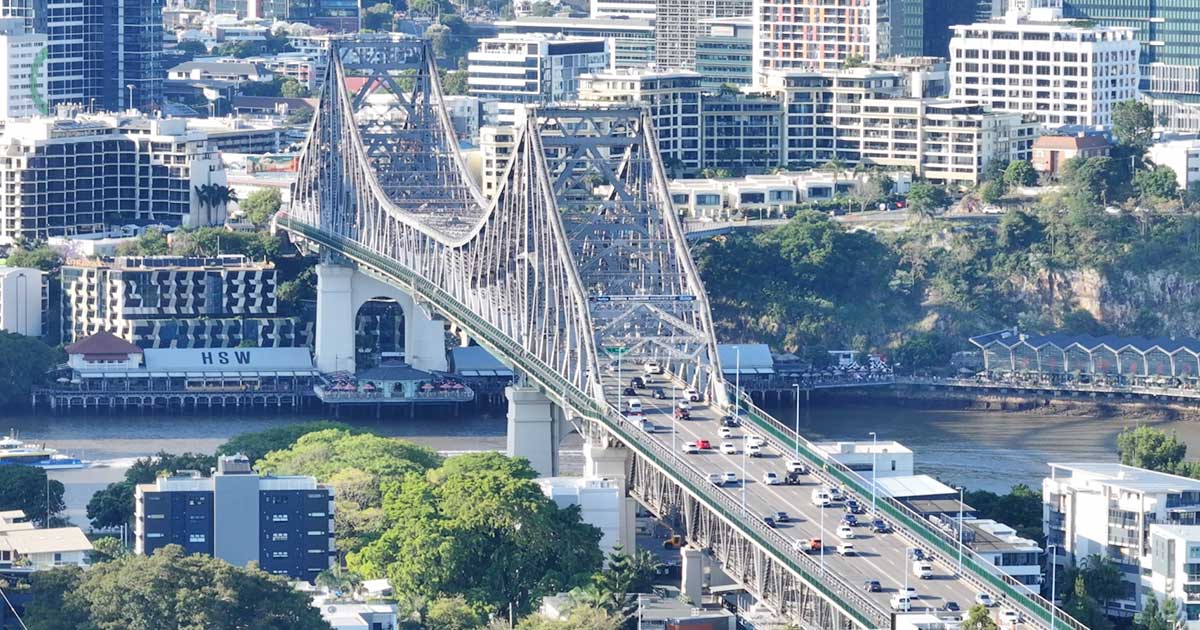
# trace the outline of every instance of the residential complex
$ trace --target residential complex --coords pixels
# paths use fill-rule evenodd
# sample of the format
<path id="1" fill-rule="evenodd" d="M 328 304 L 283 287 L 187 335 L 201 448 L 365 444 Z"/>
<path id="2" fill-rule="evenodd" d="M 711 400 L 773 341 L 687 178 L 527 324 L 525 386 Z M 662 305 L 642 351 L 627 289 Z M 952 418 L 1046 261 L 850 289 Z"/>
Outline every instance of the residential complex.
<path id="1" fill-rule="evenodd" d="M 664 164 L 671 170 L 694 171 L 701 167 L 700 142 L 701 114 L 701 75 L 695 71 L 614 70 L 580 76 L 579 102 L 584 104 L 603 105 L 636 103 L 649 107 Z"/>
<path id="2" fill-rule="evenodd" d="M 1033 114 L 1047 127 L 1071 125 L 1106 126 L 1111 124 L 1115 104 L 1138 97 L 1138 43 L 1132 28 L 1091 26 L 1062 18 L 1059 10 L 1051 8 L 1012 9 L 1001 19 L 956 26 L 951 43 L 951 98 L 982 104 L 1001 111 L 1014 111 Z"/>
<path id="3" fill-rule="evenodd" d="M 524 17 L 496 23 L 501 34 L 539 34 L 591 38 L 601 37 L 608 40 L 611 57 L 608 68 L 626 68 L 645 67 L 655 62 L 655 28 L 652 19 L 642 19 L 603 17 L 581 18 L 546 17 Z"/>
<path id="4" fill-rule="evenodd" d="M 44 102 L 45 94 L 37 93 L 35 102 L 34 85 L 45 85 L 46 74 L 44 65 L 36 61 L 38 56 L 46 50 L 47 40 L 45 34 L 32 32 L 22 17 L 0 18 L 0 66 L 7 70 L 0 77 L 0 119 L 31 117 L 46 109 Z"/>
<path id="5" fill-rule="evenodd" d="M 39 528 L 28 520 L 24 512 L 20 510 L 0 511 L 0 571 L 9 576 L 36 571 L 47 571 L 59 567 L 72 565 L 85 568 L 90 562 L 89 554 L 94 547 L 79 527 Z"/>
<path id="6" fill-rule="evenodd" d="M 701 86 L 707 90 L 714 91 L 727 86 L 743 87 L 752 85 L 754 77 L 753 62 L 753 19 L 748 17 L 712 18 L 701 21 L 701 33 L 697 35 L 695 43 L 695 70 L 701 75 Z"/>
<path id="7" fill-rule="evenodd" d="M 850 57 L 872 62 L 881 56 L 881 44 L 888 41 L 889 3 L 883 0 L 755 0 L 753 8 L 754 32 L 754 63 L 756 75 L 762 75 L 774 71 L 795 69 L 822 70 L 838 68 Z"/>
<path id="8" fill-rule="evenodd" d="M 147 555 L 168 544 L 180 545 L 186 552 L 207 554 L 239 566 L 255 561 L 263 571 L 309 582 L 336 562 L 333 530 L 334 498 L 332 489 L 307 476 L 261 476 L 253 471 L 248 458 L 238 455 L 219 457 L 217 471 L 210 477 L 201 476 L 203 471 L 179 471 L 171 476 L 158 478 L 155 483 L 137 485 L 135 492 L 135 553 Z"/>
<path id="9" fill-rule="evenodd" d="M 143 348 L 214 348 L 233 347 L 248 341 L 258 347 L 288 347 L 303 344 L 297 319 L 278 314 L 276 298 L 276 270 L 271 263 L 252 262 L 239 254 L 213 257 L 124 257 L 69 261 L 62 269 L 63 342 L 71 342 L 102 331 L 109 331 Z"/>
<path id="10" fill-rule="evenodd" d="M 1200 480 L 1146 470 L 1114 463 L 1090 463 L 1068 464 L 1050 463 L 1051 476 L 1043 480 L 1043 526 L 1048 546 L 1054 547 L 1053 562 L 1062 565 L 1073 565 L 1093 555 L 1105 557 L 1115 562 L 1122 574 L 1124 591 L 1118 599 L 1108 602 L 1109 612 L 1128 615 L 1136 613 L 1146 589 L 1140 578 L 1153 570 L 1151 528 L 1155 525 L 1197 525 L 1200 512 Z"/>
<path id="11" fill-rule="evenodd" d="M 696 57 L 695 41 L 705 32 L 704 19 L 750 16 L 752 12 L 752 0 L 661 0 L 657 6 L 655 28 L 657 65 L 662 68 L 675 69 L 695 69 Z"/>
<path id="12" fill-rule="evenodd" d="M 1012 527 L 991 519 L 965 518 L 962 523 L 963 531 L 963 541 L 971 550 L 1035 592 L 1039 591 L 1043 580 L 1042 571 L 1043 550 L 1035 541 L 1019 536 Z"/>
<path id="13" fill-rule="evenodd" d="M 0 330 L 38 338 L 44 334 L 43 319 L 46 309 L 47 285 L 44 279 L 45 273 L 37 269 L 13 267 L 0 267 Z"/>
<path id="14" fill-rule="evenodd" d="M 1146 593 L 1161 600 L 1168 598 L 1180 603 L 1179 608 L 1186 630 L 1197 630 L 1200 626 L 1200 525 L 1175 525 L 1154 523 L 1149 526 L 1150 546 L 1150 558 L 1148 575 L 1143 570 L 1143 584 L 1152 593 Z"/>
<path id="15" fill-rule="evenodd" d="M 509 34 L 479 40 L 478 49 L 468 54 L 468 80 L 470 95 L 498 102 L 497 114 L 488 122 L 506 124 L 515 123 L 516 105 L 539 104 L 574 100 L 578 94 L 578 79 L 581 74 L 602 71 L 608 67 L 610 56 L 607 39 L 534 35 Z"/>
<path id="16" fill-rule="evenodd" d="M 860 172 L 835 172 L 823 170 L 804 170 L 722 179 L 673 179 L 668 183 L 673 205 L 677 211 L 693 219 L 722 220 L 751 217 L 781 217 L 793 210 L 795 206 L 808 202 L 832 201 L 836 196 L 850 194 L 868 179 L 868 174 Z M 912 174 L 905 170 L 887 172 L 894 183 L 894 191 L 898 194 L 906 194 L 912 183 Z"/>
<path id="17" fill-rule="evenodd" d="M 205 134 L 188 130 L 186 119 L 150 119 L 113 115 L 85 115 L 8 121 L 0 135 L 0 142 L 6 146 L 6 158 L 0 166 L 0 182 L 6 192 L 0 198 L 0 241 L 37 240 L 57 236 L 106 232 L 111 226 L 161 224 L 173 226 L 203 226 L 223 222 L 224 206 L 214 207 L 200 200 L 195 191 L 200 185 L 224 185 L 225 173 L 217 153 L 208 145 Z"/>

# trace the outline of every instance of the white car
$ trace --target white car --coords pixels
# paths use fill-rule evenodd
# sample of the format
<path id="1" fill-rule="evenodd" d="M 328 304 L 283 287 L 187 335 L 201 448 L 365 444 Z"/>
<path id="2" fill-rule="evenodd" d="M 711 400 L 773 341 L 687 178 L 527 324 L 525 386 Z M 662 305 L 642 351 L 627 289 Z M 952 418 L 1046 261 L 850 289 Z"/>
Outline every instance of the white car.
<path id="1" fill-rule="evenodd" d="M 893 594 L 890 599 L 890 605 L 893 611 L 902 612 L 909 612 L 911 605 L 911 599 L 903 594 Z"/>
<path id="2" fill-rule="evenodd" d="M 729 455 L 734 455 L 738 453 L 736 445 L 732 442 L 727 442 L 722 443 L 720 447 L 720 451 L 724 454 Z"/>
<path id="3" fill-rule="evenodd" d="M 832 500 L 836 502 L 844 501 L 846 497 L 838 486 L 830 486 L 828 490 Z"/>
<path id="4" fill-rule="evenodd" d="M 764 472 L 762 480 L 765 485 L 780 485 L 781 481 L 780 477 L 774 472 Z"/>
<path id="5" fill-rule="evenodd" d="M 1005 609 L 999 612 L 999 620 L 1001 625 L 1005 627 L 1013 627 L 1020 623 L 1021 619 L 1021 615 L 1017 611 L 1010 609 Z"/>
<path id="6" fill-rule="evenodd" d="M 728 427 L 721 427 L 718 431 L 718 436 L 724 439 L 729 439 L 735 437 L 732 429 Z"/>
<path id="7" fill-rule="evenodd" d="M 697 389 L 689 387 L 685 391 L 685 398 L 692 402 L 700 402 L 700 395 Z"/>
<path id="8" fill-rule="evenodd" d="M 748 434 L 746 438 L 748 445 L 753 446 L 762 446 L 766 444 L 765 440 L 762 436 L 754 434 Z"/>
<path id="9" fill-rule="evenodd" d="M 986 592 L 977 593 L 974 600 L 976 604 L 988 607 L 994 607 L 996 604 L 995 600 Z"/>
<path id="10" fill-rule="evenodd" d="M 696 442 L 686 442 L 682 447 L 682 452 L 685 454 L 699 454 L 699 448 Z"/>
<path id="11" fill-rule="evenodd" d="M 678 409 L 686 411 L 690 409 L 690 404 L 688 400 L 684 399 L 680 399 L 676 401 L 676 406 Z"/>
<path id="12" fill-rule="evenodd" d="M 707 476 L 709 482 L 714 485 L 719 487 L 723 485 L 724 481 L 723 475 L 719 473 L 712 473 Z"/>
<path id="13" fill-rule="evenodd" d="M 897 589 L 899 593 L 913 599 L 917 599 L 917 589 L 913 586 L 902 586 Z"/>
<path id="14" fill-rule="evenodd" d="M 663 373 L 663 369 L 661 365 L 656 361 L 649 361 L 643 364 L 644 373 L 649 376 L 650 375 L 657 375 Z"/>
<path id="15" fill-rule="evenodd" d="M 808 468 L 801 460 L 789 460 L 786 464 L 786 470 L 790 473 L 799 473 L 804 474 L 808 472 Z"/>
<path id="16" fill-rule="evenodd" d="M 840 543 L 837 548 L 837 553 L 842 556 L 851 556 L 855 555 L 855 549 L 853 543 Z"/>
<path id="17" fill-rule="evenodd" d="M 839 538 L 848 540 L 856 538 L 853 528 L 847 525 L 841 525 L 836 529 L 836 534 Z"/>
<path id="18" fill-rule="evenodd" d="M 763 453 L 761 446 L 757 445 L 748 445 L 746 448 L 746 452 L 747 456 L 752 457 L 761 457 Z"/>
<path id="19" fill-rule="evenodd" d="M 725 484 L 739 484 L 739 479 L 737 473 L 733 472 L 726 472 L 722 474 L 722 479 Z"/>

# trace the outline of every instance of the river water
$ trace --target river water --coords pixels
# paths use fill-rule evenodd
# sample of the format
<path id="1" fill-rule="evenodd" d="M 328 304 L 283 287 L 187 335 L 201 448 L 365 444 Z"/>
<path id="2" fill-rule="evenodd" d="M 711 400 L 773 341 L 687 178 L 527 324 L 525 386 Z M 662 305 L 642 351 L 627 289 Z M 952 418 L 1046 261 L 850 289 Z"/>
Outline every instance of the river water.
<path id="1" fill-rule="evenodd" d="M 916 471 L 938 477 L 948 483 L 1002 492 L 1018 482 L 1038 486 L 1049 461 L 1116 461 L 1115 436 L 1136 421 L 1119 417 L 1052 416 L 977 410 L 920 410 L 911 408 L 815 402 L 801 413 L 801 432 L 811 439 L 869 439 L 867 433 L 875 430 L 880 440 L 897 440 L 914 451 Z M 109 465 L 102 468 L 51 472 L 66 485 L 67 516 L 75 523 L 86 526 L 85 505 L 93 492 L 120 478 L 131 460 L 163 450 L 170 452 L 213 452 L 223 441 L 236 434 L 294 422 L 329 417 L 320 412 L 269 415 L 204 414 L 38 415 L 0 416 L 0 433 L 12 428 L 28 441 L 43 441 L 64 452 Z M 487 412 L 465 413 L 458 417 L 430 414 L 407 418 L 407 412 L 388 418 L 349 419 L 344 421 L 379 434 L 406 438 L 444 453 L 505 449 L 504 409 Z M 1200 456 L 1200 422 L 1174 421 L 1149 424 L 1175 432 L 1190 445 L 1192 456 Z M 579 471 L 581 463 L 578 438 L 570 435 L 563 443 L 562 463 L 565 471 Z M 784 421 L 794 418 L 794 408 L 787 405 L 770 410 Z"/>

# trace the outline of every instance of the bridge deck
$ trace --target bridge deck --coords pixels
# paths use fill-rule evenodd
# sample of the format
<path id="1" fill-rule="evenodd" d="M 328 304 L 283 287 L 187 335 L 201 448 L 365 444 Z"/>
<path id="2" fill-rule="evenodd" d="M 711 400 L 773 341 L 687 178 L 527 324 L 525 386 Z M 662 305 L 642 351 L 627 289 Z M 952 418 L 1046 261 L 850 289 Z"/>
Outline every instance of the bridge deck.
<path id="1" fill-rule="evenodd" d="M 797 486 L 769 485 L 762 482 L 764 472 L 775 472 L 782 478 L 786 473 L 786 462 L 793 458 L 791 452 L 769 438 L 760 458 L 742 457 L 746 433 L 762 434 L 749 428 L 745 418 L 729 440 L 719 437 L 721 411 L 704 404 L 692 404 L 691 419 L 675 421 L 672 396 L 683 397 L 685 386 L 665 376 L 648 378 L 647 388 L 663 387 L 667 397 L 663 400 L 652 399 L 650 389 L 639 390 L 637 398 L 641 401 L 648 421 L 657 425 L 657 431 L 646 435 L 647 439 L 658 442 L 676 454 L 679 465 L 689 467 L 703 474 L 733 472 L 745 485 L 727 486 L 721 490 L 740 503 L 744 492 L 747 519 L 756 519 L 776 511 L 785 511 L 794 520 L 777 527 L 785 536 L 797 541 L 819 536 L 825 545 L 824 565 L 830 573 L 859 588 L 865 580 L 878 580 L 883 588 L 881 592 L 867 595 L 883 610 L 890 610 L 890 597 L 907 586 L 915 587 L 917 595 L 912 611 L 937 610 L 947 601 L 955 601 L 964 611 L 972 606 L 978 589 L 970 583 L 955 576 L 957 558 L 935 557 L 933 579 L 921 580 L 912 575 L 906 549 L 913 546 L 898 534 L 872 534 L 864 523 L 854 528 L 855 539 L 844 541 L 854 543 L 857 554 L 847 557 L 838 556 L 836 531 L 844 512 L 841 503 L 822 509 L 811 504 L 811 490 L 832 484 L 831 480 L 816 469 Z M 644 376 L 640 370 L 625 369 L 622 376 L 611 372 L 605 379 L 605 393 L 610 401 L 626 400 L 618 390 L 627 385 L 632 376 Z M 695 454 L 683 454 L 684 443 L 708 439 L 714 448 Z M 735 455 L 723 454 L 718 448 L 726 441 L 734 443 L 738 451 Z M 871 497 L 849 495 L 870 510 Z M 993 609 L 995 616 L 1006 607 L 1004 599 L 992 592 L 1001 605 Z M 861 522 L 870 523 L 870 514 L 858 516 Z M 1033 624 L 1023 623 L 1016 628 L 1036 628 Z"/>

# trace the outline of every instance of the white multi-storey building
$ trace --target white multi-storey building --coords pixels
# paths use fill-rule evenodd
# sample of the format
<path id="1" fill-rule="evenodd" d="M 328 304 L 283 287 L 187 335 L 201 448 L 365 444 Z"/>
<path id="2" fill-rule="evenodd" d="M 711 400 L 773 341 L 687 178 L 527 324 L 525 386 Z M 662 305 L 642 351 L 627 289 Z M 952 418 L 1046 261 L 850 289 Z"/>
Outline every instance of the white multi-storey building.
<path id="1" fill-rule="evenodd" d="M 539 34 L 590 38 L 601 37 L 609 40 L 609 50 L 612 57 L 608 67 L 615 68 L 645 67 L 655 62 L 655 27 L 653 19 L 640 19 L 613 17 L 576 18 L 572 17 L 523 17 L 496 23 L 501 34 Z"/>
<path id="2" fill-rule="evenodd" d="M 655 20 L 657 0 L 590 0 L 590 17 L 595 18 L 621 18 L 643 20 Z"/>
<path id="3" fill-rule="evenodd" d="M 1150 528 L 1150 557 L 1149 575 L 1143 574 L 1143 585 L 1147 591 L 1143 595 L 1143 605 L 1147 596 L 1155 596 L 1161 605 L 1168 599 L 1174 600 L 1182 614 L 1186 630 L 1200 630 L 1200 525 L 1174 525 L 1152 524 Z"/>
<path id="4" fill-rule="evenodd" d="M 1138 58 L 1140 45 L 1132 28 L 1082 26 L 1076 21 L 1063 19 L 1059 8 L 1012 8 L 1004 18 L 955 27 L 950 46 L 951 62 L 951 98 L 987 105 L 996 110 L 1015 111 L 1035 114 L 1044 125 L 1051 127 L 1069 125 L 1106 126 L 1111 124 L 1113 108 L 1117 103 L 1137 97 L 1139 76 Z"/>
<path id="5" fill-rule="evenodd" d="M 1131 614 L 1139 610 L 1144 587 L 1140 576 L 1152 570 L 1151 545 L 1151 525 L 1196 525 L 1200 516 L 1200 480 L 1193 479 L 1112 463 L 1051 464 L 1051 477 L 1043 479 L 1043 526 L 1048 546 L 1055 546 L 1054 562 L 1066 565 L 1077 563 L 1093 555 L 1106 557 L 1116 563 L 1124 576 L 1125 593 L 1117 600 L 1106 602 L 1110 611 Z"/>
<path id="6" fill-rule="evenodd" d="M 1155 164 L 1168 167 L 1175 171 L 1179 187 L 1185 190 L 1200 181 L 1200 138 L 1194 137 L 1164 137 L 1149 148 L 1148 157 Z"/>
<path id="7" fill-rule="evenodd" d="M 669 171 L 687 171 L 700 169 L 700 128 L 701 74 L 686 70 L 669 71 L 628 69 L 581 75 L 580 79 L 579 102 L 587 104 L 603 105 L 636 103 L 649 106 L 665 168 Z"/>
<path id="8" fill-rule="evenodd" d="M 880 43 L 886 40 L 888 4 L 885 0 L 754 0 L 753 10 L 754 30 L 754 65 L 757 76 L 771 71 L 796 69 L 823 70 L 840 67 L 847 58 L 858 57 L 865 61 L 874 61 L 881 55 Z"/>
<path id="9" fill-rule="evenodd" d="M 34 95 L 33 86 L 36 82 L 44 87 L 46 74 L 44 63 L 37 63 L 37 57 L 46 50 L 47 39 L 45 34 L 33 32 L 27 27 L 24 18 L 2 18 L 0 22 L 0 65 L 5 71 L 0 82 L 0 119 L 24 118 L 35 116 L 39 112 L 34 98 L 44 103 L 45 93 Z"/>
<path id="10" fill-rule="evenodd" d="M 963 522 L 963 540 L 974 552 L 1035 592 L 1040 591 L 1039 585 L 1042 581 L 1042 550 L 1035 541 L 1019 536 L 1011 526 L 989 519 L 965 518 Z"/>
<path id="11" fill-rule="evenodd" d="M 186 119 L 154 119 L 121 115 L 66 116 L 9 121 L 0 134 L 0 143 L 6 147 L 6 158 L 0 166 L 0 185 L 5 192 L 0 197 L 0 242 L 16 239 L 44 240 L 50 237 L 106 232 L 111 226 L 159 224 L 192 227 L 221 224 L 224 219 L 224 206 L 201 200 L 196 188 L 206 185 L 225 185 L 226 177 L 218 152 L 211 146 L 205 133 L 188 129 Z"/>
<path id="12" fill-rule="evenodd" d="M 581 74 L 603 71 L 608 67 L 610 56 L 607 39 L 552 36 L 541 34 L 504 34 L 497 37 L 480 39 L 477 50 L 468 53 L 468 82 L 470 94 L 499 104 L 494 116 L 489 112 L 489 124 L 514 124 L 517 107 L 521 105 L 571 101 L 578 97 L 578 79 Z"/>
<path id="13" fill-rule="evenodd" d="M 27 336 L 40 337 L 43 333 L 43 314 L 45 310 L 46 288 L 43 272 L 37 269 L 13 267 L 0 267 L 0 330 Z"/>

